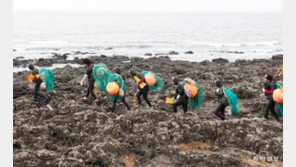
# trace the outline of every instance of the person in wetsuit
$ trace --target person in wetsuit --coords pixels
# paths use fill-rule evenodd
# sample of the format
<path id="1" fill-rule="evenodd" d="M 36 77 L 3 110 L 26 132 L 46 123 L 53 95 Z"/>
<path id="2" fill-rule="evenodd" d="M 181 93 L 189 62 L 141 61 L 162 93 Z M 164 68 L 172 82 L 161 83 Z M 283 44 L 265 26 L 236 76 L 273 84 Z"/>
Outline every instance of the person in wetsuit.
<path id="1" fill-rule="evenodd" d="M 177 112 L 177 106 L 181 106 L 182 105 L 184 112 L 185 113 L 187 112 L 188 108 L 188 98 L 186 94 L 185 95 L 185 90 L 183 84 L 179 82 L 178 78 L 173 77 L 172 79 L 175 85 L 177 85 L 176 91 L 175 95 L 173 99 L 174 99 L 178 100 L 173 104 L 173 109 L 176 114 Z"/>
<path id="2" fill-rule="evenodd" d="M 121 71 L 120 68 L 116 67 L 115 66 L 114 71 L 115 73 L 122 77 L 123 80 L 125 80 L 125 77 L 121 75 Z M 121 100 L 121 102 L 123 102 L 125 106 L 126 106 L 129 111 L 131 110 L 131 109 L 126 101 L 125 96 L 126 95 L 124 95 Z M 117 100 L 116 98 L 113 102 L 113 105 L 111 109 L 111 111 L 113 114 L 116 106 Z"/>
<path id="3" fill-rule="evenodd" d="M 228 102 L 227 98 L 223 90 L 223 86 L 222 81 L 218 79 L 216 82 L 216 86 L 218 87 L 215 93 L 216 97 L 217 96 L 219 104 L 214 113 L 215 115 L 219 117 L 223 120 L 225 120 L 225 108 L 229 105 Z"/>
<path id="4" fill-rule="evenodd" d="M 271 112 L 277 121 L 281 123 L 280 119 L 279 118 L 279 117 L 275 111 L 275 106 L 276 102 L 273 99 L 273 92 L 276 88 L 275 82 L 272 75 L 269 74 L 265 76 L 266 81 L 264 85 L 264 93 L 268 101 L 267 105 L 265 109 L 265 113 L 264 117 L 267 119 L 268 119 L 269 111 Z"/>
<path id="5" fill-rule="evenodd" d="M 90 59 L 86 58 L 85 57 L 82 61 L 86 69 L 86 71 L 83 78 L 82 79 L 80 83 L 81 86 L 84 85 L 85 80 L 88 80 L 88 86 L 86 94 L 86 96 L 80 100 L 85 101 L 87 101 L 87 97 L 88 97 L 90 93 L 95 100 L 92 102 L 94 103 L 98 103 L 99 101 L 96 96 L 93 90 L 95 81 L 94 82 L 93 71 L 93 67 L 94 69 L 93 63 L 92 65 Z"/>
<path id="6" fill-rule="evenodd" d="M 33 95 L 34 99 L 34 102 L 37 102 L 37 98 L 40 97 L 43 99 L 43 102 L 47 102 L 48 98 L 48 97 L 43 95 L 39 93 L 39 89 L 42 82 L 43 82 L 41 78 L 39 76 L 38 78 L 36 77 L 33 81 L 35 84 Z M 32 71 L 32 75 L 36 76 L 39 75 L 39 69 L 33 66 L 35 65 L 31 64 L 27 67 Z"/>
<path id="7" fill-rule="evenodd" d="M 133 77 L 136 76 L 139 78 L 140 78 L 140 80 L 137 84 L 137 90 L 139 90 L 136 96 L 138 101 L 139 106 L 141 106 L 141 98 L 140 98 L 143 94 L 143 97 L 146 102 L 149 106 L 149 107 L 153 107 L 152 106 L 149 100 L 148 99 L 148 95 L 149 89 L 148 85 L 145 81 L 145 77 L 144 77 L 141 75 L 137 73 L 133 70 L 130 70 L 130 73 Z M 144 82 L 147 85 L 142 88 L 139 85 L 142 83 Z"/>

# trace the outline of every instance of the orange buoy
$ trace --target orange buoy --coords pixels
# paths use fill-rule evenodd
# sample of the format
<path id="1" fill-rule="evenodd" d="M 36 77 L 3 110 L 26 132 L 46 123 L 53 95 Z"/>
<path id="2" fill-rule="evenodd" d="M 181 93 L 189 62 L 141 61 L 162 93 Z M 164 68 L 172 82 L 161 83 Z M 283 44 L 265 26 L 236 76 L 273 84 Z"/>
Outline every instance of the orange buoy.
<path id="1" fill-rule="evenodd" d="M 152 86 L 156 84 L 157 80 L 155 76 L 153 74 L 149 73 L 145 75 L 145 82 L 149 85 L 147 86 Z"/>
<path id="2" fill-rule="evenodd" d="M 283 89 L 276 89 L 275 91 L 274 89 L 273 96 L 273 100 L 277 103 L 283 103 L 282 95 L 283 93 Z"/>
<path id="3" fill-rule="evenodd" d="M 187 83 L 186 83 L 184 87 L 186 95 L 189 97 L 195 97 L 198 93 L 198 88 L 194 85 Z"/>
<path id="4" fill-rule="evenodd" d="M 28 75 L 27 78 L 28 81 L 31 82 L 36 78 L 32 75 Z"/>
<path id="5" fill-rule="evenodd" d="M 108 82 L 106 89 L 108 94 L 112 95 L 116 95 L 119 91 L 119 85 L 115 82 L 110 82 L 109 84 Z"/>

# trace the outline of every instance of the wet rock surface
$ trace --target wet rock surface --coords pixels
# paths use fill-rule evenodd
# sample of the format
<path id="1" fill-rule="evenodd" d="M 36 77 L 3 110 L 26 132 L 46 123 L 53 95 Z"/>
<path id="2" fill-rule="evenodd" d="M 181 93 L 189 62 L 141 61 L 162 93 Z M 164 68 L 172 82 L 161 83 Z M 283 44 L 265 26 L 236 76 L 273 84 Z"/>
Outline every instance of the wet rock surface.
<path id="1" fill-rule="evenodd" d="M 98 95 L 100 101 L 98 105 L 91 105 L 92 97 L 86 104 L 80 101 L 86 92 L 86 87 L 81 87 L 79 83 L 84 73 L 84 68 L 75 68 L 68 65 L 62 68 L 57 68 L 53 70 L 56 77 L 55 84 L 55 92 L 50 94 L 41 89 L 40 92 L 51 97 L 49 104 L 33 103 L 32 90 L 25 79 L 29 71 L 18 72 L 13 74 L 13 140 L 14 166 L 102 166 L 144 166 L 148 167 L 161 166 L 169 166 L 173 167 L 184 166 L 254 166 L 247 160 L 257 156 L 276 158 L 280 163 L 283 159 L 283 126 L 275 121 L 271 113 L 268 120 L 263 119 L 263 111 L 267 100 L 261 96 L 265 73 L 274 74 L 282 64 L 282 59 L 276 58 L 266 60 L 262 59 L 250 60 L 239 60 L 230 63 L 224 60 L 212 61 L 205 61 L 200 63 L 183 61 L 172 61 L 167 57 L 154 57 L 146 59 L 139 58 L 95 56 L 90 59 L 96 63 L 105 63 L 110 70 L 116 66 L 121 68 L 126 80 L 127 91 L 126 96 L 127 101 L 132 107 L 133 111 L 127 111 L 122 103 L 117 104 L 116 113 L 108 115 L 104 112 L 110 109 L 112 105 L 104 93 Z M 172 104 L 165 104 L 165 97 L 173 97 L 176 88 L 171 81 L 172 76 L 182 79 L 189 76 L 200 84 L 204 92 L 205 100 L 201 108 L 197 111 L 190 110 L 185 114 L 180 106 L 177 114 L 173 113 Z M 145 104 L 141 107 L 133 106 L 136 90 L 135 82 L 127 72 L 131 68 L 137 71 L 149 70 L 158 73 L 164 82 L 166 90 L 163 94 L 150 93 L 148 97 L 154 107 L 150 108 Z M 240 99 L 240 110 L 237 116 L 226 115 L 227 119 L 223 122 L 212 113 L 217 106 L 214 81 L 218 76 L 224 80 L 224 86 L 234 91 Z M 45 67 L 57 61 L 78 64 L 82 60 L 67 60 L 63 54 L 55 58 L 43 60 Z M 33 60 L 19 60 L 20 65 L 27 64 Z M 276 79 L 282 84 L 282 76 Z M 266 165 L 271 165 L 275 161 L 268 161 Z"/>

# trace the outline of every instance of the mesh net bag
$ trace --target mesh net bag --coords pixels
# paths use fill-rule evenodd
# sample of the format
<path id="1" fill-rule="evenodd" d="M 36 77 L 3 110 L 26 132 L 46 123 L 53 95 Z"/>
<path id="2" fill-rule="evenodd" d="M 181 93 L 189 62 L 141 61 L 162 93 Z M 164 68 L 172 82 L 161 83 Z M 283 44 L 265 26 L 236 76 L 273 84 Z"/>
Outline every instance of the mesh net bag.
<path id="1" fill-rule="evenodd" d="M 276 112 L 278 115 L 278 116 L 282 117 L 283 115 L 283 103 L 276 103 Z M 275 83 L 275 84 L 277 88 L 278 89 L 282 89 L 282 88 L 279 84 Z"/>
<path id="2" fill-rule="evenodd" d="M 41 80 L 46 83 L 46 91 L 48 92 L 52 92 L 54 89 L 54 83 L 55 77 L 52 71 L 44 68 L 42 68 L 39 73 Z"/>
<path id="3" fill-rule="evenodd" d="M 108 81 L 108 80 L 111 75 L 111 71 L 103 64 L 99 64 L 95 66 L 93 70 L 93 75 L 95 82 L 96 85 L 98 90 L 102 93 L 105 93 L 106 92 L 106 88 Z"/>
<path id="4" fill-rule="evenodd" d="M 156 93 L 160 93 L 164 91 L 164 84 L 162 79 L 156 74 L 150 71 L 145 71 L 142 73 L 144 77 L 149 73 L 153 74 L 156 78 L 157 81 L 156 84 L 155 84 L 151 86 L 147 86 L 150 88 L 148 89 Z"/>
<path id="5" fill-rule="evenodd" d="M 232 115 L 237 115 L 238 113 L 239 105 L 238 107 L 239 101 L 237 97 L 234 92 L 233 92 L 230 90 L 225 88 L 223 89 L 228 101 Z"/>
<path id="6" fill-rule="evenodd" d="M 118 94 L 114 95 L 108 94 L 108 96 L 110 100 L 110 101 L 114 102 L 115 100 L 119 101 L 122 100 L 123 96 L 124 98 L 125 88 L 125 84 L 123 79 L 120 75 L 116 74 L 113 74 L 109 77 L 108 82 L 108 83 L 112 82 L 116 82 L 119 86 L 120 89 Z"/>
<path id="7" fill-rule="evenodd" d="M 198 110 L 201 106 L 201 104 L 202 104 L 204 100 L 203 93 L 201 86 L 196 82 L 193 81 L 194 85 L 197 86 L 198 90 L 198 94 L 196 96 L 192 97 L 188 97 L 188 103 L 190 107 L 194 110 Z M 183 86 L 187 85 L 186 84 L 186 82 L 183 82 Z"/>

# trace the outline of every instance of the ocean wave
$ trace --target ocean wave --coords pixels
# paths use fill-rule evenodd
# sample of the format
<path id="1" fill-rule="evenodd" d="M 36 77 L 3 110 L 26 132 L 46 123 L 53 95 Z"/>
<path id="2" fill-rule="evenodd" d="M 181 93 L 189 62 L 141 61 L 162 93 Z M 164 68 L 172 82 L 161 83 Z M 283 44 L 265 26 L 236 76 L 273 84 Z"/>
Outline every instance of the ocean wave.
<path id="1" fill-rule="evenodd" d="M 115 46 L 110 46 L 113 48 L 152 48 L 155 46 L 149 45 L 119 45 Z"/>
<path id="2" fill-rule="evenodd" d="M 266 42 L 254 42 L 238 43 L 196 43 L 192 44 L 192 47 L 200 47 L 198 46 L 205 47 L 215 47 L 219 48 L 224 47 L 240 47 L 257 46 L 272 46 L 281 45 L 282 43 L 283 42 L 275 41 L 268 41 Z"/>

